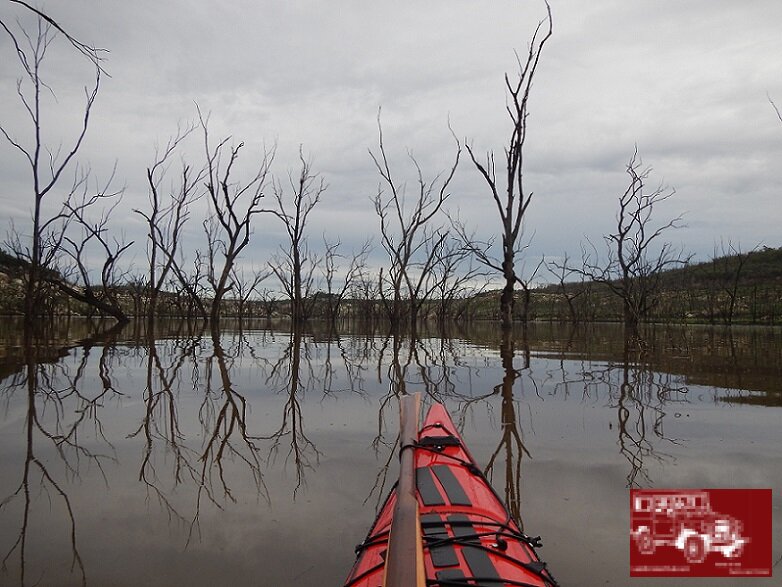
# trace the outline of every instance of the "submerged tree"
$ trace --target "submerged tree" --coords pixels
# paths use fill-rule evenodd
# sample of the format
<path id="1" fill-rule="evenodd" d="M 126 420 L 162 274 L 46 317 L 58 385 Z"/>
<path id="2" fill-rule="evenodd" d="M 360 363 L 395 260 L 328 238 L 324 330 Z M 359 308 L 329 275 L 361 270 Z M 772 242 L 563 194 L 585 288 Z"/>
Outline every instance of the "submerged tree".
<path id="1" fill-rule="evenodd" d="M 15 28 L 0 17 L 0 26 L 9 37 L 22 73 L 16 84 L 16 92 L 29 126 L 29 137 L 19 138 L 15 129 L 0 123 L 0 132 L 8 144 L 22 155 L 30 172 L 32 203 L 32 226 L 29 235 L 22 236 L 14 230 L 10 241 L 15 254 L 26 263 L 24 312 L 28 325 L 45 305 L 45 282 L 57 277 L 52 271 L 52 267 L 61 251 L 75 208 L 84 211 L 84 201 L 76 202 L 89 177 L 89 170 L 75 166 L 75 158 L 83 143 L 99 88 L 102 73 L 101 58 L 102 50 L 85 45 L 71 36 L 50 17 L 25 2 L 11 1 L 33 13 L 36 19 L 34 27 L 26 27 L 17 19 Z M 45 79 L 44 66 L 47 55 L 59 33 L 86 59 L 93 70 L 93 82 L 84 88 L 84 103 L 78 116 L 79 122 L 77 130 L 72 138 L 50 139 L 47 127 L 47 116 L 54 115 L 52 101 L 57 102 L 54 91 Z M 61 191 L 71 170 L 73 175 L 70 187 L 64 187 L 65 196 L 58 203 L 52 202 L 52 195 Z M 93 198 L 87 198 L 91 205 L 99 203 L 104 194 L 99 193 Z M 78 217 L 75 222 L 84 226 Z"/>
<path id="2" fill-rule="evenodd" d="M 155 160 L 147 169 L 148 196 L 149 204 L 147 209 L 134 209 L 144 220 L 147 226 L 147 254 L 149 265 L 147 279 L 148 306 L 147 313 L 150 319 L 154 319 L 157 309 L 159 296 L 171 274 L 182 273 L 177 261 L 180 250 L 182 235 L 190 214 L 190 205 L 199 197 L 198 186 L 204 178 L 205 169 L 195 170 L 184 161 L 177 178 L 166 190 L 163 184 L 169 168 L 171 159 L 179 146 L 195 129 L 195 125 L 188 125 L 183 128 L 178 128 L 176 134 L 170 138 L 165 147 L 156 153 Z"/>
<path id="3" fill-rule="evenodd" d="M 400 183 L 392 173 L 384 145 L 382 127 L 378 116 L 379 144 L 379 153 L 369 152 L 388 192 L 380 188 L 373 198 L 375 211 L 380 220 L 381 244 L 389 257 L 389 266 L 386 273 L 381 271 L 378 290 L 392 326 L 396 329 L 405 317 L 414 325 L 419 311 L 434 289 L 432 269 L 449 234 L 443 228 L 432 226 L 432 222 L 450 195 L 448 189 L 457 168 L 461 153 L 461 146 L 458 141 L 454 162 L 446 173 L 440 173 L 431 180 L 425 179 L 422 169 L 411 153 L 409 157 L 415 169 L 416 189 L 413 198 L 407 198 L 405 182 Z"/>
<path id="4" fill-rule="evenodd" d="M 675 191 L 660 185 L 648 192 L 646 183 L 652 169 L 643 167 L 636 151 L 626 166 L 626 171 L 630 178 L 629 186 L 619 198 L 615 232 L 603 237 L 606 244 L 605 256 L 601 257 L 594 245 L 583 255 L 583 266 L 577 270 L 593 282 L 604 285 L 621 300 L 623 321 L 631 334 L 636 330 L 639 322 L 647 318 L 657 303 L 661 276 L 664 271 L 674 266 L 686 263 L 688 259 L 669 242 L 663 240 L 669 230 L 681 226 L 681 215 L 660 225 L 653 223 L 653 214 L 655 207 L 674 195 Z"/>
<path id="5" fill-rule="evenodd" d="M 289 181 L 291 192 L 290 203 L 286 203 L 287 197 L 286 191 L 280 182 L 275 182 L 274 191 L 277 207 L 268 211 L 275 215 L 284 225 L 289 239 L 285 246 L 281 246 L 281 255 L 272 261 L 272 270 L 278 278 L 290 302 L 292 322 L 297 325 L 305 321 L 309 316 L 308 298 L 312 288 L 314 270 L 317 264 L 317 258 L 308 250 L 305 229 L 310 214 L 328 187 L 322 177 L 312 171 L 311 162 L 306 160 L 300 148 L 299 156 L 301 167 L 298 177 L 289 174 Z"/>
<path id="6" fill-rule="evenodd" d="M 525 216 L 533 194 L 524 186 L 524 148 L 527 136 L 527 124 L 529 100 L 533 82 L 544 46 L 553 33 L 551 8 L 546 0 L 546 18 L 539 22 L 531 39 L 525 59 L 518 56 L 518 77 L 514 80 L 506 73 L 505 82 L 508 98 L 507 110 L 510 120 L 510 135 L 505 151 L 505 169 L 500 172 L 504 179 L 498 179 L 493 151 L 489 152 L 484 160 L 479 160 L 470 144 L 465 145 L 475 167 L 489 188 L 489 194 L 497 209 L 501 223 L 501 254 L 499 259 L 493 254 L 494 238 L 481 242 L 469 233 L 463 222 L 456 220 L 454 224 L 466 246 L 482 264 L 502 274 L 504 284 L 500 300 L 500 315 L 503 329 L 510 329 L 513 320 L 514 300 L 514 287 L 518 284 L 527 293 L 528 285 L 517 266 L 520 255 L 524 248 L 522 240 Z"/>
<path id="7" fill-rule="evenodd" d="M 212 304 L 209 317 L 213 325 L 219 322 L 222 301 L 228 292 L 233 289 L 233 269 L 240 255 L 249 243 L 253 217 L 262 212 L 261 204 L 268 175 L 274 156 L 274 149 L 264 151 L 250 178 L 244 181 L 237 181 L 234 176 L 235 166 L 244 143 L 228 146 L 231 136 L 224 138 L 215 146 L 210 140 L 207 118 L 202 117 L 199 109 L 199 121 L 203 136 L 206 163 L 204 173 L 206 193 L 211 206 L 212 216 L 203 223 L 207 238 L 206 267 L 206 278 L 212 289 Z"/>

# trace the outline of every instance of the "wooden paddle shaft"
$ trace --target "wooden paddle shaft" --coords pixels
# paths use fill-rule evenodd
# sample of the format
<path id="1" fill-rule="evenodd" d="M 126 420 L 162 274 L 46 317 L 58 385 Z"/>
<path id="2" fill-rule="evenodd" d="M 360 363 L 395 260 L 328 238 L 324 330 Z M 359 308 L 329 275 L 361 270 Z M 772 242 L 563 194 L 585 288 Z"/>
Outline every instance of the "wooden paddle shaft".
<path id="1" fill-rule="evenodd" d="M 402 396 L 400 403 L 400 473 L 396 493 L 396 501 L 389 539 L 383 587 L 424 587 L 425 583 L 422 542 L 416 492 L 415 457 L 413 447 L 417 440 L 420 402 L 420 394 Z"/>

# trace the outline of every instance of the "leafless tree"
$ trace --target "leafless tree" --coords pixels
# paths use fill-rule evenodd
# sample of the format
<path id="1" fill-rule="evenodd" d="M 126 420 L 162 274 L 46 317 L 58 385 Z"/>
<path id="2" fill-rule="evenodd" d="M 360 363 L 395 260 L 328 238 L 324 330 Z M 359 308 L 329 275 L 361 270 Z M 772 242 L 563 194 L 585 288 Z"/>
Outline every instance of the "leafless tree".
<path id="1" fill-rule="evenodd" d="M 605 257 L 602 261 L 595 245 L 591 245 L 591 250 L 584 249 L 582 267 L 578 269 L 585 277 L 606 287 L 621 300 L 623 320 L 630 333 L 635 331 L 640 321 L 647 318 L 657 302 L 661 275 L 664 270 L 686 263 L 688 258 L 670 243 L 662 241 L 669 230 L 681 226 L 681 215 L 660 225 L 655 225 L 652 218 L 655 207 L 673 196 L 675 191 L 661 185 L 648 192 L 646 185 L 651 169 L 643 168 L 636 150 L 626 166 L 626 171 L 630 178 L 629 186 L 619 198 L 615 232 L 603 237 L 606 244 Z"/>
<path id="2" fill-rule="evenodd" d="M 367 325 L 374 323 L 378 315 L 379 284 L 380 280 L 377 275 L 368 270 L 364 266 L 357 275 L 350 293 L 352 297 L 354 311 L 352 315 Z"/>
<path id="3" fill-rule="evenodd" d="M 173 182 L 165 196 L 163 184 L 170 166 L 170 161 L 179 146 L 195 129 L 195 125 L 189 124 L 183 127 L 178 128 L 176 134 L 170 138 L 164 148 L 156 153 L 154 162 L 146 170 L 149 206 L 146 210 L 134 209 L 144 220 L 147 226 L 147 255 L 149 263 L 148 278 L 148 316 L 152 321 L 157 313 L 158 298 L 178 258 L 183 231 L 190 214 L 190 206 L 199 196 L 197 189 L 204 177 L 205 169 L 193 171 L 190 165 L 183 162 L 177 180 Z"/>
<path id="4" fill-rule="evenodd" d="M 316 264 L 316 256 L 307 248 L 306 225 L 310 215 L 328 186 L 319 174 L 313 172 L 311 162 L 305 158 L 300 147 L 299 154 L 301 169 L 297 178 L 289 173 L 290 203 L 285 203 L 288 198 L 287 191 L 280 182 L 275 182 L 273 186 L 277 207 L 267 210 L 282 222 L 289 237 L 288 242 L 280 247 L 280 253 L 271 265 L 290 301 L 291 309 L 291 319 L 294 325 L 299 325 L 309 317 L 309 294 L 312 288 L 313 275 Z"/>
<path id="5" fill-rule="evenodd" d="M 736 309 L 736 305 L 739 295 L 739 287 L 743 271 L 749 258 L 757 249 L 757 246 L 746 252 L 742 252 L 741 246 L 728 241 L 727 245 L 721 241 L 719 249 L 715 245 L 711 263 L 713 275 L 717 283 L 712 285 L 719 288 L 725 297 L 725 306 L 721 313 L 723 321 L 726 325 L 732 324 Z"/>
<path id="6" fill-rule="evenodd" d="M 126 283 L 127 270 L 120 267 L 120 261 L 123 254 L 133 245 L 133 241 L 125 242 L 123 238 L 110 237 L 109 221 L 112 214 L 121 201 L 121 192 L 111 192 L 106 188 L 93 195 L 85 194 L 80 201 L 67 200 L 64 208 L 78 231 L 74 236 L 65 235 L 61 250 L 72 262 L 67 269 L 42 274 L 43 278 L 71 297 L 115 318 L 119 323 L 127 323 L 129 318 L 120 298 L 121 287 Z M 99 284 L 93 284 L 88 258 L 92 255 L 102 258 Z M 108 208 L 104 208 L 96 219 L 86 215 L 99 203 L 110 198 L 114 198 Z"/>
<path id="7" fill-rule="evenodd" d="M 448 189 L 456 171 L 461 153 L 461 146 L 458 140 L 453 164 L 446 172 L 437 174 L 432 180 L 425 179 L 422 169 L 411 152 L 407 154 L 415 169 L 416 192 L 411 201 L 406 198 L 406 183 L 399 183 L 392 173 L 384 145 L 382 126 L 378 115 L 379 149 L 377 155 L 370 149 L 370 154 L 388 192 L 379 189 L 373 200 L 375 211 L 380 220 L 381 243 L 389 258 L 388 271 L 379 275 L 379 291 L 392 326 L 396 328 L 402 321 L 405 305 L 407 305 L 410 324 L 415 325 L 418 312 L 431 292 L 429 278 L 438 251 L 447 237 L 447 232 L 440 227 L 432 227 L 431 223 L 450 195 Z"/>
<path id="8" fill-rule="evenodd" d="M 505 151 L 504 187 L 497 177 L 494 153 L 489 151 L 484 160 L 479 160 L 470 144 L 465 145 L 474 165 L 489 188 L 489 193 L 498 211 L 501 223 L 501 257 L 497 258 L 493 253 L 494 238 L 484 241 L 477 240 L 460 220 L 453 223 L 465 244 L 482 264 L 502 274 L 504 283 L 500 299 L 500 315 L 503 328 L 509 329 L 513 323 L 514 289 L 516 283 L 528 292 L 528 283 L 517 269 L 517 260 L 524 247 L 522 240 L 525 216 L 533 194 L 524 187 L 524 148 L 527 136 L 527 124 L 529 100 L 533 81 L 538 68 L 542 52 L 553 31 L 551 8 L 546 0 L 546 18 L 539 22 L 531 39 L 527 53 L 523 60 L 517 53 L 518 77 L 514 80 L 506 73 L 505 80 L 508 99 L 506 108 L 510 119 L 510 136 Z"/>
<path id="9" fill-rule="evenodd" d="M 206 158 L 205 173 L 205 187 L 213 215 L 204 225 L 208 243 L 207 268 L 207 279 L 212 289 L 212 304 L 210 314 L 210 322 L 215 325 L 219 322 L 221 303 L 226 294 L 234 286 L 231 278 L 232 270 L 239 256 L 249 243 L 253 217 L 262 211 L 261 204 L 268 175 L 274 156 L 274 150 L 265 150 L 250 179 L 239 183 L 233 178 L 234 168 L 244 143 L 228 146 L 231 136 L 224 138 L 215 146 L 210 141 L 208 126 L 208 117 L 204 118 L 199 109 L 198 116 L 203 138 Z"/>
<path id="10" fill-rule="evenodd" d="M 258 293 L 258 288 L 263 281 L 272 274 L 267 270 L 252 270 L 247 277 L 243 268 L 238 270 L 235 266 L 232 271 L 232 280 L 235 286 L 234 291 L 236 303 L 236 311 L 239 318 L 244 317 L 248 307 L 248 303 L 252 295 Z"/>
<path id="11" fill-rule="evenodd" d="M 561 261 L 552 261 L 546 264 L 549 271 L 557 280 L 557 284 L 562 297 L 566 303 L 570 319 L 573 324 L 577 323 L 583 318 L 576 303 L 579 298 L 588 297 L 590 285 L 585 279 L 583 273 L 572 267 L 569 255 L 565 254 Z"/>
<path id="12" fill-rule="evenodd" d="M 769 102 L 774 110 L 776 115 L 780 122 L 782 122 L 782 114 L 774 101 L 769 97 L 768 98 Z"/>
<path id="13" fill-rule="evenodd" d="M 0 26 L 9 37 L 22 72 L 16 84 L 16 91 L 30 125 L 30 137 L 26 140 L 16 138 L 6 125 L 0 124 L 0 131 L 9 145 L 21 153 L 31 173 L 33 209 L 30 243 L 24 247 L 23 257 L 29 267 L 25 277 L 25 318 L 31 324 L 42 303 L 42 288 L 43 276 L 50 268 L 46 265 L 57 256 L 68 220 L 68 211 L 63 207 L 47 205 L 51 196 L 60 186 L 67 170 L 73 167 L 75 157 L 83 142 L 99 87 L 102 72 L 100 51 L 83 44 L 66 33 L 54 20 L 25 2 L 10 0 L 36 15 L 36 27 L 31 32 L 18 21 L 15 28 L 0 18 Z M 68 140 L 59 139 L 57 147 L 51 148 L 44 126 L 48 106 L 47 95 L 54 97 L 54 92 L 44 79 L 43 67 L 47 53 L 59 32 L 63 33 L 67 41 L 89 60 L 94 70 L 94 83 L 84 89 L 85 101 L 80 116 L 81 120 L 75 136 Z M 86 182 L 87 174 L 77 168 L 69 197 Z"/>
<path id="14" fill-rule="evenodd" d="M 353 253 L 341 279 L 337 279 L 337 275 L 340 269 L 336 261 L 343 256 L 338 253 L 340 242 L 330 243 L 324 239 L 324 252 L 322 272 L 326 289 L 326 317 L 333 324 L 339 316 L 342 305 L 348 292 L 353 290 L 366 264 L 366 260 L 371 248 L 371 241 L 367 240 L 359 251 Z"/>
<path id="15" fill-rule="evenodd" d="M 459 318 L 463 313 L 464 307 L 457 307 L 457 301 L 466 299 L 475 295 L 486 287 L 485 279 L 486 275 L 482 269 L 472 265 L 470 252 L 461 246 L 461 242 L 449 237 L 435 253 L 435 261 L 432 268 L 432 279 L 434 287 L 434 297 L 439 299 L 437 313 L 440 323 L 444 324 L 447 320 Z"/>

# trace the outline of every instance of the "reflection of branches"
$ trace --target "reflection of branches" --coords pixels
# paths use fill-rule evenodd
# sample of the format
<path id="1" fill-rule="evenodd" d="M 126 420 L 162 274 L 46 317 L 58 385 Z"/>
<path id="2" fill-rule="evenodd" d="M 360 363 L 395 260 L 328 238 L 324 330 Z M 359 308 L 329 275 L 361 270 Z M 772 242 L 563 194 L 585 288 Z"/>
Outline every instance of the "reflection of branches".
<path id="1" fill-rule="evenodd" d="M 501 355 L 504 374 L 502 383 L 494 388 L 494 393 L 500 393 L 502 398 L 501 424 L 502 434 L 497 447 L 492 454 L 485 469 L 484 473 L 491 481 L 497 457 L 502 453 L 505 459 L 505 477 L 504 500 L 513 519 L 523 528 L 523 522 L 521 514 L 521 467 L 523 455 L 532 458 L 524 444 L 516 415 L 513 389 L 516 379 L 520 377 L 521 371 L 514 368 L 514 348 L 511 330 L 504 330 L 501 348 Z M 529 366 L 529 350 L 525 340 L 525 367 Z"/>
<path id="2" fill-rule="evenodd" d="M 253 479 L 257 491 L 264 494 L 268 501 L 268 494 L 262 477 L 259 449 L 255 443 L 260 437 L 249 435 L 247 429 L 247 399 L 234 389 L 230 376 L 233 357 L 225 353 L 221 344 L 219 331 L 212 329 L 213 355 L 207 360 L 205 377 L 206 387 L 204 397 L 199 410 L 199 418 L 204 431 L 205 441 L 199 458 L 201 465 L 197 480 L 199 484 L 196 511 L 190 526 L 190 538 L 194 529 L 198 528 L 201 501 L 204 495 L 215 505 L 220 508 L 214 489 L 215 473 L 224 497 L 234 502 L 236 501 L 226 479 L 225 462 L 226 456 L 237 459 L 247 465 Z M 218 369 L 218 387 L 213 389 L 213 369 L 215 362 Z M 239 436 L 238 441 L 234 438 L 235 432 Z"/>
<path id="3" fill-rule="evenodd" d="M 179 377 L 179 373 L 189 357 L 193 356 L 198 339 L 194 337 L 185 340 L 171 367 L 165 367 L 159 352 L 154 333 L 154 322 L 148 335 L 148 350 L 146 380 L 146 388 L 144 393 L 145 411 L 143 421 L 137 430 L 129 435 L 129 439 L 143 433 L 145 441 L 142 463 L 139 472 L 139 479 L 157 498 L 167 511 L 170 519 L 174 517 L 184 521 L 183 517 L 176 511 L 161 484 L 153 459 L 155 440 L 162 440 L 168 452 L 174 455 L 174 485 L 181 483 L 185 471 L 195 480 L 196 470 L 187 458 L 191 452 L 184 444 L 185 439 L 179 427 L 178 404 L 174 391 Z"/>
<path id="4" fill-rule="evenodd" d="M 15 389 L 26 389 L 26 417 L 24 421 L 24 433 L 26 447 L 22 477 L 16 488 L 0 502 L 0 512 L 5 511 L 18 498 L 22 497 L 22 520 L 18 536 L 3 558 L 0 568 L 5 574 L 10 559 L 18 552 L 20 585 L 26 585 L 26 562 L 29 538 L 28 533 L 34 512 L 36 494 L 46 494 L 50 509 L 53 503 L 52 494 L 59 497 L 65 508 L 70 525 L 71 572 L 77 571 L 82 585 L 86 585 L 86 572 L 78 548 L 75 516 L 71 501 L 62 484 L 50 473 L 48 464 L 36 455 L 36 438 L 51 442 L 68 474 L 78 477 L 80 460 L 85 458 L 103 473 L 101 460 L 112 457 L 94 452 L 79 442 L 79 431 L 86 421 L 93 422 L 98 435 L 108 444 L 103 434 L 98 412 L 104 398 L 118 393 L 114 388 L 109 374 L 108 363 L 111 353 L 109 346 L 104 346 L 99 362 L 101 386 L 93 398 L 81 392 L 81 380 L 85 372 L 94 340 L 83 341 L 84 352 L 73 376 L 61 364 L 47 365 L 38 353 L 52 354 L 50 348 L 40 351 L 28 327 L 24 337 L 24 370 L 14 377 L 10 385 L 4 392 L 10 396 Z M 73 413 L 77 414 L 75 420 L 69 423 L 66 418 Z M 46 415 L 55 420 L 49 424 Z M 59 353 L 67 353 L 68 348 L 63 348 Z M 115 330 L 108 333 L 110 339 Z"/>
<path id="5" fill-rule="evenodd" d="M 312 467 L 311 456 L 318 462 L 320 454 L 315 445 L 304 433 L 302 410 L 299 396 L 306 390 L 305 381 L 314 381 L 312 374 L 312 366 L 303 339 L 301 330 L 297 328 L 291 334 L 290 343 L 280 358 L 273 366 L 267 381 L 273 386 L 275 381 L 284 381 L 284 386 L 278 391 L 289 395 L 284 405 L 281 425 L 275 432 L 261 438 L 273 441 L 269 454 L 276 454 L 284 438 L 289 438 L 289 448 L 285 461 L 292 457 L 296 468 L 296 486 L 294 490 L 294 497 L 305 481 L 304 472 Z M 305 347 L 304 357 L 310 377 L 302 378 L 302 345 Z"/>
<path id="6" fill-rule="evenodd" d="M 665 436 L 663 429 L 663 419 L 666 414 L 663 408 L 666 402 L 671 400 L 668 396 L 671 392 L 687 392 L 685 387 L 674 387 L 669 377 L 654 372 L 646 365 L 641 363 L 631 364 L 626 358 L 621 367 L 621 379 L 617 401 L 620 452 L 627 460 L 631 467 L 627 477 L 628 488 L 652 483 L 644 463 L 645 458 L 652 458 L 659 462 L 671 456 L 663 453 L 659 453 L 647 437 L 649 424 L 655 437 L 677 444 L 677 440 Z"/>

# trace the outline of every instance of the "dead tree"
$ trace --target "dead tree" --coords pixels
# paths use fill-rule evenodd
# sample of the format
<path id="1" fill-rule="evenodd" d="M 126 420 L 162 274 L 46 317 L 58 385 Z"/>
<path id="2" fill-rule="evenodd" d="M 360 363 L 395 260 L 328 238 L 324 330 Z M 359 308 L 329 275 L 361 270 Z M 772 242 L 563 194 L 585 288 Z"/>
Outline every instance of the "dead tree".
<path id="1" fill-rule="evenodd" d="M 143 218 L 147 227 L 147 255 L 149 263 L 147 292 L 148 298 L 147 314 L 151 321 L 156 316 L 159 295 L 168 278 L 177 262 L 183 231 L 190 214 L 190 205 L 200 197 L 197 190 L 206 173 L 204 169 L 193 171 L 191 166 L 183 162 L 177 180 L 171 183 L 167 195 L 164 195 L 163 183 L 166 178 L 171 159 L 178 147 L 196 127 L 192 125 L 187 125 L 170 138 L 162 152 L 156 153 L 155 160 L 146 173 L 149 205 L 147 210 L 134 209 L 134 212 Z"/>
<path id="2" fill-rule="evenodd" d="M 288 178 L 291 191 L 290 203 L 285 203 L 288 198 L 286 191 L 280 182 L 275 182 L 273 187 L 277 206 L 272 209 L 266 210 L 278 218 L 283 224 L 288 235 L 288 242 L 280 248 L 280 253 L 272 263 L 272 268 L 290 301 L 291 311 L 291 319 L 294 325 L 299 325 L 308 319 L 309 293 L 311 289 L 314 269 L 316 265 L 316 257 L 308 250 L 305 230 L 309 215 L 318 203 L 327 186 L 322 177 L 312 171 L 311 162 L 305 158 L 300 147 L 299 154 L 301 169 L 297 178 L 290 174 Z"/>
<path id="3" fill-rule="evenodd" d="M 110 237 L 109 221 L 112 214 L 121 201 L 122 192 L 110 193 L 105 189 L 99 191 L 96 195 L 86 196 L 78 203 L 71 201 L 66 202 L 65 208 L 74 225 L 78 228 L 78 235 L 65 235 L 61 251 L 72 260 L 68 269 L 43 274 L 43 278 L 72 298 L 115 318 L 120 323 L 127 323 L 129 318 L 120 298 L 122 287 L 127 281 L 126 276 L 129 271 L 121 269 L 120 261 L 123 254 L 133 245 L 133 241 L 125 242 L 123 238 Z M 99 283 L 95 284 L 91 276 L 91 269 L 88 259 L 97 257 L 102 259 Z M 96 220 L 87 215 L 97 204 L 110 197 L 115 198 L 110 207 L 103 209 Z"/>
<path id="4" fill-rule="evenodd" d="M 237 270 L 235 267 L 232 271 L 232 280 L 234 284 L 237 317 L 241 318 L 245 317 L 250 299 L 253 294 L 258 294 L 258 288 L 263 281 L 270 276 L 271 272 L 264 270 L 252 270 L 248 278 L 245 274 L 244 269 Z"/>
<path id="5" fill-rule="evenodd" d="M 533 194 L 524 187 L 524 148 L 527 136 L 527 123 L 530 92 L 544 46 L 553 33 L 551 8 L 546 0 L 547 17 L 539 22 L 532 37 L 526 57 L 522 59 L 517 53 L 518 77 L 513 82 L 507 73 L 505 79 L 508 100 L 506 108 L 510 119 L 510 136 L 505 151 L 504 186 L 497 176 L 494 153 L 489 151 L 484 160 L 478 160 L 470 143 L 465 145 L 475 167 L 489 188 L 489 193 L 498 211 L 501 224 L 501 255 L 498 259 L 493 252 L 495 242 L 493 238 L 485 241 L 476 240 L 460 220 L 454 223 L 466 246 L 482 264 L 502 274 L 504 284 L 500 299 L 500 315 L 503 329 L 509 329 L 513 321 L 514 299 L 514 287 L 517 283 L 528 294 L 528 283 L 517 269 L 518 258 L 524 248 L 522 241 L 525 216 Z"/>
<path id="6" fill-rule="evenodd" d="M 576 270 L 595 283 L 603 284 L 621 301 L 623 322 L 629 333 L 635 332 L 640 321 L 647 318 L 657 302 L 662 272 L 675 266 L 685 264 L 689 258 L 671 244 L 662 240 L 670 230 L 681 226 L 681 216 L 660 225 L 653 224 L 652 218 L 655 207 L 674 195 L 675 191 L 661 185 L 648 192 L 645 183 L 651 173 L 651 168 L 643 168 L 636 150 L 626 166 L 626 171 L 630 178 L 629 186 L 619 198 L 615 232 L 603 237 L 606 244 L 605 256 L 601 258 L 595 246 L 591 245 L 591 251 L 584 249 L 583 266 Z"/>
<path id="7" fill-rule="evenodd" d="M 486 287 L 482 280 L 486 277 L 485 272 L 472 265 L 470 252 L 462 247 L 460 242 L 452 238 L 448 238 L 434 253 L 435 259 L 431 272 L 433 293 L 437 301 L 437 318 L 443 326 L 447 320 L 458 318 L 463 312 L 464 308 L 457 308 L 457 300 L 462 300 L 475 295 Z"/>
<path id="8" fill-rule="evenodd" d="M 734 319 L 739 292 L 739 287 L 743 271 L 749 258 L 757 249 L 757 247 L 743 253 L 740 245 L 735 245 L 730 241 L 726 244 L 721 241 L 719 251 L 715 245 L 711 262 L 713 275 L 716 282 L 711 287 L 718 287 L 725 296 L 725 306 L 721 313 L 724 325 L 731 325 Z"/>
<path id="9" fill-rule="evenodd" d="M 212 215 L 204 224 L 207 240 L 207 280 L 212 289 L 212 304 L 209 317 L 213 326 L 219 322 L 221 303 L 225 295 L 233 288 L 232 270 L 239 256 L 249 243 L 253 217 L 262 212 L 261 203 L 267 178 L 274 155 L 274 150 L 264 150 L 261 159 L 249 180 L 238 182 L 233 178 L 234 168 L 244 143 L 228 146 L 231 136 L 224 138 L 215 146 L 211 145 L 208 128 L 208 117 L 204 118 L 199 109 L 198 116 L 203 138 L 206 158 L 205 173 L 205 185 Z"/>
<path id="10" fill-rule="evenodd" d="M 10 38 L 12 46 L 22 71 L 21 77 L 17 80 L 16 89 L 24 114 L 30 123 L 30 137 L 26 140 L 15 138 L 5 125 L 0 124 L 0 131 L 9 145 L 21 153 L 31 173 L 31 189 L 33 208 L 30 242 L 17 252 L 28 266 L 25 277 L 25 320 L 30 325 L 43 304 L 42 291 L 43 275 L 50 273 L 50 265 L 59 254 L 68 220 L 68 211 L 63 207 L 49 205 L 50 197 L 60 186 L 66 171 L 74 166 L 74 160 L 86 134 L 94 102 L 97 96 L 101 77 L 101 50 L 90 47 L 71 37 L 54 20 L 25 2 L 10 0 L 36 16 L 36 27 L 32 32 L 17 21 L 17 30 L 12 30 L 13 25 L 0 18 L 0 26 Z M 85 98 L 77 131 L 72 138 L 53 141 L 59 145 L 52 149 L 46 135 L 44 121 L 51 105 L 47 100 L 48 95 L 54 96 L 54 92 L 44 79 L 42 70 L 47 54 L 58 32 L 89 61 L 94 71 L 94 82 L 84 89 Z M 68 200 L 88 178 L 86 172 L 76 169 Z"/>
<path id="11" fill-rule="evenodd" d="M 343 257 L 338 252 L 341 242 L 329 243 L 324 239 L 324 256 L 321 270 L 326 288 L 326 317 L 333 324 L 339 316 L 342 305 L 348 292 L 353 290 L 364 270 L 367 258 L 371 248 L 371 241 L 366 241 L 357 253 L 353 253 L 342 278 L 338 280 L 337 275 L 340 269 L 337 263 L 337 259 Z"/>
<path id="12" fill-rule="evenodd" d="M 392 174 L 384 145 L 382 127 L 378 115 L 379 149 L 377 155 L 370 150 L 370 155 L 388 193 L 379 188 L 373 199 L 375 211 L 380 221 L 381 243 L 389 258 L 389 266 L 386 273 L 381 271 L 378 289 L 392 327 L 398 327 L 404 317 L 414 326 L 420 309 L 430 293 L 427 283 L 438 250 L 447 237 L 447 232 L 440 227 L 432 228 L 430 224 L 450 195 L 448 189 L 457 168 L 461 153 L 461 145 L 456 141 L 457 148 L 453 164 L 447 172 L 440 173 L 431 180 L 425 179 L 421 168 L 412 153 L 407 153 L 416 173 L 416 191 L 412 202 L 406 198 L 406 183 L 399 183 Z M 403 316 L 405 305 L 408 309 L 407 316 Z"/>
<path id="13" fill-rule="evenodd" d="M 562 297 L 566 303 L 571 322 L 575 324 L 581 321 L 582 317 L 576 302 L 579 298 L 588 294 L 590 285 L 585 281 L 584 274 L 573 267 L 567 254 L 560 261 L 553 261 L 546 264 L 547 269 L 557 280 L 557 285 Z M 578 281 L 573 280 L 578 277 Z"/>

